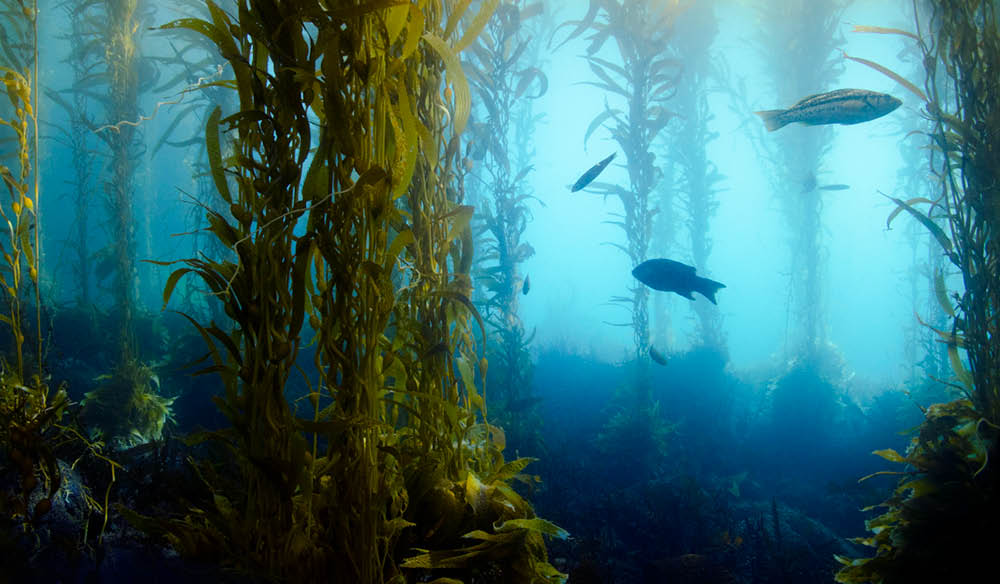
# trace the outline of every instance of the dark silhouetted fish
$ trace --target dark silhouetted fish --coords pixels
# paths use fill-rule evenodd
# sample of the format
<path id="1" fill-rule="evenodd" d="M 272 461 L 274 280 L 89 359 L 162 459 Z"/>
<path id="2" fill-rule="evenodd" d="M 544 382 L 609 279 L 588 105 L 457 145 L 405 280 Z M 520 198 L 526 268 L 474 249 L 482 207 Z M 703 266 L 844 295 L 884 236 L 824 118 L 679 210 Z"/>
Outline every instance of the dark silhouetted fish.
<path id="1" fill-rule="evenodd" d="M 893 111 L 903 103 L 891 95 L 860 89 L 841 89 L 829 92 L 806 97 L 788 109 L 771 110 L 754 112 L 763 120 L 768 131 L 774 131 L 788 124 L 797 122 L 809 125 L 838 124 L 850 125 L 869 121 L 883 116 Z"/>
<path id="2" fill-rule="evenodd" d="M 837 183 L 839 184 L 834 184 L 824 185 L 817 187 L 820 190 L 837 191 L 842 190 L 846 190 L 850 188 L 850 186 L 845 184 L 841 184 Z"/>
<path id="3" fill-rule="evenodd" d="M 657 290 L 674 292 L 693 301 L 692 292 L 698 292 L 716 305 L 715 293 L 726 285 L 706 278 L 696 276 L 696 268 L 682 263 L 667 259 L 651 259 L 642 263 L 632 271 L 633 276 L 649 287 Z"/>
<path id="4" fill-rule="evenodd" d="M 579 177 L 579 179 L 571 186 L 571 192 L 575 192 L 584 188 L 600 175 L 606 167 L 615 157 L 617 153 L 614 153 L 596 164 Z"/>
<path id="5" fill-rule="evenodd" d="M 526 275 L 522 284 L 522 294 L 527 295 L 530 291 L 531 284 L 530 281 L 530 276 Z"/>
<path id="6" fill-rule="evenodd" d="M 667 357 L 654 348 L 655 347 L 650 346 L 649 350 L 649 354 L 652 360 L 658 364 L 663 366 L 667 366 Z"/>

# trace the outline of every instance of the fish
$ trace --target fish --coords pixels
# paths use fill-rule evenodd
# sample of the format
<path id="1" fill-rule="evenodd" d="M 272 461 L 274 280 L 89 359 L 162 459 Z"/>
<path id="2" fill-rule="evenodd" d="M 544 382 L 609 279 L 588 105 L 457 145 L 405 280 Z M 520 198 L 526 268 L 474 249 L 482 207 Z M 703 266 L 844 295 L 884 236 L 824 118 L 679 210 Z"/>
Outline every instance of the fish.
<path id="1" fill-rule="evenodd" d="M 531 285 L 530 280 L 530 276 L 526 275 L 522 284 L 522 295 L 526 295 L 529 293 Z"/>
<path id="2" fill-rule="evenodd" d="M 580 176 L 578 180 L 571 186 L 571 192 L 576 192 L 584 188 L 600 175 L 607 166 L 615 157 L 617 153 L 617 151 L 593 166 Z"/>
<path id="3" fill-rule="evenodd" d="M 665 366 L 667 365 L 667 358 L 654 347 L 650 346 L 649 351 L 649 355 L 653 361 L 660 365 Z"/>
<path id="4" fill-rule="evenodd" d="M 642 283 L 656 290 L 674 292 L 686 298 L 694 300 L 692 292 L 698 292 L 714 304 L 716 304 L 715 294 L 719 289 L 727 287 L 723 284 L 707 278 L 703 278 L 696 275 L 696 268 L 676 261 L 661 258 L 648 260 L 640 264 L 632 270 L 632 274 Z"/>
<path id="5" fill-rule="evenodd" d="M 809 172 L 806 176 L 802 183 L 803 187 L 802 193 L 808 193 L 817 190 L 837 191 L 850 189 L 849 185 L 839 183 L 824 185 L 818 185 L 816 177 L 813 172 Z"/>
<path id="6" fill-rule="evenodd" d="M 788 109 L 769 110 L 753 112 L 761 117 L 768 131 L 772 132 L 794 122 L 810 125 L 838 124 L 851 125 L 873 120 L 892 112 L 901 105 L 902 101 L 892 95 L 860 89 L 840 89 L 834 91 L 812 95 L 804 98 Z"/>

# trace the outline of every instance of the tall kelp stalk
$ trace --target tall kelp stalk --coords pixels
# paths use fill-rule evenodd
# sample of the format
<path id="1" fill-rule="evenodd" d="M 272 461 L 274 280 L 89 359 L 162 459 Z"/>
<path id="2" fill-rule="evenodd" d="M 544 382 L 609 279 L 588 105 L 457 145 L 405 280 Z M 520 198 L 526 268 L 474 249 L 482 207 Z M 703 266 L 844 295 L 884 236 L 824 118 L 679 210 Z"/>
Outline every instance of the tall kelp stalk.
<path id="1" fill-rule="evenodd" d="M 597 80 L 585 82 L 607 92 L 608 96 L 623 103 L 619 109 L 606 104 L 605 110 L 593 119 L 585 134 L 585 142 L 599 127 L 605 127 L 623 152 L 629 179 L 629 188 L 606 182 L 592 182 L 587 191 L 617 197 L 624 209 L 609 222 L 620 227 L 626 238 L 625 244 L 610 243 L 625 253 L 633 267 L 646 260 L 650 243 L 653 218 L 658 211 L 650 198 L 663 174 L 655 163 L 654 142 L 674 115 L 665 105 L 674 97 L 682 66 L 669 52 L 674 20 L 681 9 L 678 5 L 651 1 L 592 0 L 588 12 L 581 21 L 565 23 L 574 27 L 564 43 L 590 31 L 585 57 Z M 647 287 L 633 279 L 629 295 L 612 298 L 630 310 L 631 320 L 623 326 L 630 326 L 634 332 L 636 365 L 635 382 L 617 397 L 616 412 L 607 423 L 599 439 L 610 451 L 625 449 L 641 453 L 636 459 L 640 476 L 651 471 L 662 457 L 667 429 L 651 396 L 647 355 L 650 343 Z M 608 40 L 612 40 L 621 60 L 620 64 L 598 56 Z"/>
<path id="2" fill-rule="evenodd" d="M 714 117 L 708 105 L 708 89 L 712 71 L 711 45 L 717 33 L 717 23 L 712 4 L 707 2 L 692 2 L 678 19 L 673 45 L 677 59 L 684 63 L 682 76 L 670 105 L 680 118 L 669 135 L 669 157 L 673 160 L 678 182 L 675 188 L 686 211 L 691 255 L 694 264 L 702 275 L 710 275 L 707 266 L 712 244 L 709 234 L 711 218 L 717 209 L 717 183 L 724 178 L 707 156 L 707 146 L 718 134 L 709 129 L 709 124 Z M 699 325 L 695 335 L 695 343 L 723 350 L 724 341 L 718 308 L 708 302 L 700 300 L 690 305 L 697 315 Z"/>
<path id="3" fill-rule="evenodd" d="M 112 295 L 112 308 L 117 320 L 118 364 L 124 366 L 136 359 L 133 318 L 136 307 L 136 282 L 135 219 L 134 210 L 136 161 L 139 153 L 141 134 L 136 124 L 139 118 L 138 97 L 138 62 L 140 55 L 138 43 L 141 26 L 138 0 L 105 0 L 98 8 L 104 20 L 105 29 L 100 33 L 105 49 L 104 70 L 100 73 L 107 88 L 106 111 L 106 125 L 95 130 L 108 149 L 109 155 L 108 165 L 102 177 L 107 213 L 108 234 L 110 238 L 108 252 L 113 268 L 111 287 Z"/>
<path id="4" fill-rule="evenodd" d="M 825 346 L 826 316 L 822 291 L 824 259 L 822 247 L 822 191 L 806 188 L 821 172 L 823 159 L 830 149 L 833 130 L 827 126 L 793 128 L 767 135 L 765 139 L 777 143 L 771 185 L 782 206 L 790 229 L 790 295 L 796 323 L 789 352 L 811 363 L 818 357 L 818 351 Z M 842 67 L 838 49 L 844 40 L 837 33 L 846 2 L 842 0 L 791 0 L 780 3 L 767 2 L 759 5 L 764 26 L 759 27 L 763 57 L 773 81 L 775 103 L 783 107 L 790 106 L 804 97 L 832 89 Z"/>
<path id="5" fill-rule="evenodd" d="M 997 461 L 1000 450 L 1000 282 L 998 275 L 1000 251 L 1000 157 L 995 146 L 1000 124 L 1000 24 L 995 3 L 970 0 L 941 0 L 921 9 L 914 3 L 916 33 L 862 26 L 864 32 L 890 32 L 910 37 L 921 49 L 925 71 L 926 110 L 931 120 L 929 169 L 936 179 L 937 195 L 931 204 L 895 199 L 899 211 L 915 218 L 931 232 L 945 257 L 961 271 L 965 291 L 951 295 L 958 301 L 950 329 L 936 332 L 946 344 L 955 376 L 952 385 L 963 396 L 948 403 L 932 405 L 925 410 L 925 419 L 904 456 L 890 449 L 875 452 L 888 460 L 907 465 L 903 471 L 879 473 L 901 475 L 896 491 L 881 506 L 887 511 L 867 523 L 874 535 L 857 541 L 875 548 L 875 557 L 859 559 L 838 558 L 846 565 L 837 575 L 838 582 L 885 582 L 971 581 L 995 571 L 996 516 L 1000 515 L 1000 472 Z M 947 221 L 947 230 L 937 226 L 935 215 Z M 963 348 L 969 360 L 967 369 L 959 351 Z"/>
<path id="6" fill-rule="evenodd" d="M 927 392 L 940 389 L 940 384 L 931 380 L 945 378 L 950 370 L 946 345 L 932 329 L 943 329 L 948 326 L 949 311 L 953 311 L 947 296 L 946 283 L 950 278 L 947 262 L 932 234 L 918 222 L 902 223 L 906 218 L 898 218 L 900 213 L 893 213 L 887 222 L 887 229 L 903 229 L 912 248 L 912 261 L 906 275 L 914 311 L 920 315 L 920 321 L 914 319 L 904 333 L 904 352 L 910 371 L 905 383 L 918 403 L 929 403 Z M 898 121 L 899 148 L 902 164 L 897 173 L 897 185 L 895 191 L 914 203 L 926 203 L 935 197 L 936 183 L 927 180 L 927 147 L 923 140 L 932 123 L 918 109 L 902 108 L 892 118 Z M 909 66 L 905 78 L 916 79 L 924 74 L 922 55 L 915 43 L 909 42 L 899 56 Z M 943 218 L 933 217 L 940 225 L 945 226 Z M 924 326 L 921 321 L 932 326 Z"/>
<path id="7" fill-rule="evenodd" d="M 74 90 L 85 90 L 103 105 L 104 124 L 92 128 L 106 150 L 105 164 L 97 180 L 101 183 L 107 215 L 105 223 L 109 241 L 99 254 L 111 280 L 111 314 L 116 330 L 112 332 L 115 343 L 113 371 L 100 377 L 98 387 L 87 394 L 83 404 L 82 419 L 95 436 L 100 432 L 103 439 L 117 448 L 158 439 L 170 417 L 171 400 L 160 397 L 156 392 L 157 380 L 152 369 L 140 361 L 136 346 L 134 316 L 137 309 L 136 219 L 135 212 L 138 190 L 134 187 L 138 160 L 144 151 L 138 102 L 139 95 L 140 33 L 148 14 L 138 0 L 106 0 L 81 4 L 81 9 L 87 9 L 80 17 L 89 29 L 86 33 L 104 60 L 74 84 Z M 93 88 L 106 88 L 104 95 L 88 92 Z"/>
<path id="8" fill-rule="evenodd" d="M 0 284 L 7 307 L 0 321 L 11 328 L 16 374 L 20 382 L 26 382 L 32 375 L 41 376 L 42 350 L 39 277 L 40 265 L 40 223 L 38 211 L 39 186 L 38 165 L 38 75 L 37 8 L 34 3 L 7 0 L 3 4 L 3 35 L 0 39 L 0 68 L 9 104 L 0 118 L 0 125 L 10 130 L 2 142 L 0 174 L 10 197 L 9 207 L 0 207 L 0 214 L 6 225 L 2 250 L 4 262 L 0 271 Z M 26 333 L 35 335 L 36 361 L 32 364 L 33 372 L 25 366 L 25 351 Z M 25 316 L 25 303 L 33 294 L 35 318 L 28 322 Z"/>
<path id="9" fill-rule="evenodd" d="M 236 76 L 215 83 L 237 91 L 240 111 L 222 120 L 217 108 L 206 124 L 206 143 L 213 180 L 233 219 L 206 208 L 209 232 L 232 251 L 226 258 L 190 258 L 167 279 L 165 303 L 182 276 L 194 273 L 208 285 L 234 323 L 231 331 L 192 320 L 205 339 L 226 394 L 215 401 L 233 426 L 212 436 L 227 443 L 240 471 L 234 482 L 224 482 L 207 461 L 202 467 L 212 496 L 184 520 L 155 520 L 128 514 L 146 529 L 163 533 L 184 556 L 216 560 L 244 572 L 285 582 L 406 582 L 405 570 L 470 569 L 487 561 L 500 562 L 513 582 L 552 582 L 561 577 L 547 562 L 542 533 L 562 534 L 556 527 L 532 516 L 530 506 L 508 486 L 530 459 L 503 464 L 501 431 L 481 420 L 485 405 L 474 379 L 486 375 L 486 360 L 476 359 L 474 332 L 486 332 L 471 302 L 472 208 L 461 204 L 460 136 L 470 113 L 470 93 L 458 56 L 485 25 L 497 3 L 487 2 L 460 27 L 469 3 L 421 1 L 384 8 L 381 2 L 343 4 L 332 10 L 317 2 L 241 1 L 231 16 L 209 0 L 210 19 L 181 19 L 163 28 L 192 30 L 212 40 Z M 284 395 L 296 370 L 308 385 L 306 417 L 293 412 Z M 316 332 L 313 374 L 297 364 L 305 319 Z M 232 139 L 233 156 L 223 157 L 221 130 Z M 404 560 L 415 548 L 433 550 Z"/>
<path id="10" fill-rule="evenodd" d="M 69 32 L 59 37 L 69 43 L 69 55 L 66 62 L 72 72 L 72 86 L 62 90 L 46 90 L 47 96 L 62 109 L 69 123 L 57 126 L 55 139 L 67 150 L 72 162 L 72 173 L 62 181 L 68 188 L 65 196 L 71 201 L 73 212 L 72 227 L 64 244 L 72 250 L 72 260 L 68 262 L 71 281 L 70 289 L 75 290 L 75 302 L 81 310 L 91 309 L 91 294 L 93 266 L 89 246 L 91 230 L 90 213 L 95 187 L 95 167 L 96 161 L 93 130 L 95 126 L 88 106 L 93 103 L 85 84 L 103 60 L 105 47 L 92 41 L 91 24 L 87 23 L 85 16 L 93 11 L 101 0 L 70 0 L 59 5 L 70 26 Z"/>
<path id="11" fill-rule="evenodd" d="M 3 262 L 0 266 L 0 285 L 5 305 L 0 320 L 13 342 L 5 347 L 0 375 L 0 476 L 18 477 L 17 488 L 0 492 L 0 528 L 5 530 L 17 522 L 28 529 L 52 508 L 52 498 L 61 485 L 61 474 L 53 452 L 54 444 L 61 439 L 53 431 L 69 401 L 63 389 L 50 393 L 43 370 L 39 281 L 40 257 L 39 174 L 37 4 L 5 0 L 0 5 L 0 72 L 8 101 L 0 105 L 0 180 L 8 196 L 0 201 L 0 213 L 6 233 L 0 239 Z M 4 571 L 17 562 L 10 550 L 0 550 L 5 559 Z M 31 506 L 33 493 L 41 485 L 46 493 Z M 27 334 L 34 334 L 36 342 L 25 347 Z M 33 299 L 34 318 L 26 314 Z"/>
<path id="12" fill-rule="evenodd" d="M 612 0 L 592 0 L 587 14 L 582 21 L 565 23 L 576 26 L 564 43 L 590 30 L 585 57 L 598 80 L 585 82 L 624 102 L 622 108 L 607 107 L 591 123 L 585 135 L 585 142 L 595 130 L 603 126 L 623 151 L 629 178 L 629 188 L 605 182 L 590 183 L 589 192 L 617 197 L 622 202 L 623 212 L 610 222 L 620 227 L 626 236 L 626 244 L 610 243 L 625 253 L 633 266 L 646 260 L 651 236 L 652 220 L 657 211 L 649 198 L 663 174 L 656 164 L 653 143 L 673 116 L 665 104 L 674 96 L 682 65 L 669 55 L 668 49 L 673 33 L 673 21 L 680 8 L 653 1 L 619 2 Z M 637 282 L 630 288 L 631 296 L 612 299 L 630 308 L 636 358 L 643 359 L 649 348 L 648 288 Z M 613 63 L 597 55 L 608 40 L 614 40 L 622 64 Z"/>
<path id="13" fill-rule="evenodd" d="M 475 165 L 470 171 L 470 179 L 482 198 L 476 234 L 485 238 L 485 251 L 478 255 L 477 279 L 486 289 L 487 297 L 482 305 L 485 320 L 497 342 L 489 343 L 491 368 L 488 386 L 491 401 L 496 404 L 494 421 L 504 428 L 511 443 L 524 447 L 537 438 L 538 420 L 532 420 L 530 407 L 534 402 L 529 398 L 531 366 L 528 346 L 530 342 L 519 313 L 519 298 L 530 291 L 530 281 L 520 273 L 519 267 L 535 250 L 521 238 L 531 217 L 529 203 L 533 197 L 528 180 L 533 167 L 529 160 L 514 161 L 511 157 L 516 112 L 525 102 L 542 96 L 547 88 L 547 78 L 528 58 L 528 48 L 541 42 L 529 33 L 528 22 L 542 12 L 542 3 L 521 2 L 500 5 L 484 30 L 470 47 L 468 61 L 463 65 L 485 121 L 470 124 L 467 151 Z M 533 141 L 530 132 L 516 136 L 519 143 Z"/>

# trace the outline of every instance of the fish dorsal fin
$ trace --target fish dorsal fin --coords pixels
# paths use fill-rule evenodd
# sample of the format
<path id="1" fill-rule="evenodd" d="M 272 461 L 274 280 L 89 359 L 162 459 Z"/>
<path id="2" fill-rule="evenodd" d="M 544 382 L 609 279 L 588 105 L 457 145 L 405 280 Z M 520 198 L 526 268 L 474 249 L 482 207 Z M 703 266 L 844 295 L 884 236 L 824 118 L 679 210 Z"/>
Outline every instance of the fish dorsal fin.
<path id="1" fill-rule="evenodd" d="M 666 259 L 664 261 L 668 262 L 671 267 L 681 272 L 695 273 L 697 269 L 693 266 L 689 265 L 673 260 Z"/>

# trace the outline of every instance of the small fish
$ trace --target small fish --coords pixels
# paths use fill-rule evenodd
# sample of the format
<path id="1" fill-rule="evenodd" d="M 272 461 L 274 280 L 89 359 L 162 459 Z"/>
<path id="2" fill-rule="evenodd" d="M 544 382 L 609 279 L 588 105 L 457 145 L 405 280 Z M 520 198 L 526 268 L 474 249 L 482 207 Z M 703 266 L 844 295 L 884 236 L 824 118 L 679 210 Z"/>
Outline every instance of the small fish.
<path id="1" fill-rule="evenodd" d="M 768 131 L 775 131 L 788 124 L 797 122 L 809 125 L 839 124 L 848 125 L 861 123 L 881 117 L 897 109 L 902 102 L 891 95 L 860 89 L 840 89 L 833 91 L 809 96 L 787 109 L 759 111 L 755 112 L 763 121 Z"/>
<path id="2" fill-rule="evenodd" d="M 813 172 L 809 172 L 802 183 L 803 187 L 802 193 L 808 193 L 817 190 L 837 191 L 842 190 L 846 190 L 850 188 L 849 185 L 837 183 L 838 184 L 818 185 L 816 177 Z"/>
<path id="3" fill-rule="evenodd" d="M 653 361 L 660 365 L 665 366 L 667 365 L 667 358 L 654 347 L 650 346 L 649 351 L 649 355 Z"/>
<path id="4" fill-rule="evenodd" d="M 639 264 L 632 272 L 633 276 L 646 285 L 656 290 L 674 292 L 691 300 L 695 300 L 691 292 L 698 292 L 714 304 L 716 304 L 715 294 L 719 289 L 727 287 L 723 284 L 706 278 L 696 276 L 696 268 L 682 263 L 667 259 L 652 259 Z"/>
<path id="5" fill-rule="evenodd" d="M 531 285 L 530 280 L 530 276 L 526 275 L 522 284 L 522 294 L 527 295 L 530 291 Z"/>
<path id="6" fill-rule="evenodd" d="M 615 157 L 617 153 L 616 152 L 593 166 L 579 177 L 579 179 L 571 186 L 571 192 L 576 192 L 584 188 L 600 175 L 606 167 Z"/>

